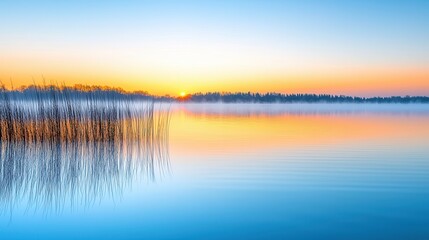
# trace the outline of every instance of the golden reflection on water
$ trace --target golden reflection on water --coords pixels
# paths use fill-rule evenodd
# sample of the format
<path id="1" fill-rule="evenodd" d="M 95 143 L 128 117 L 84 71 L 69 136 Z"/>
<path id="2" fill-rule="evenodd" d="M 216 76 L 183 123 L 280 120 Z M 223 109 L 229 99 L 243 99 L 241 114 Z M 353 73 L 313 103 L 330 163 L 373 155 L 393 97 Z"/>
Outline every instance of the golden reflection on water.
<path id="1" fill-rule="evenodd" d="M 172 153 L 191 155 L 215 152 L 230 153 L 259 152 L 277 149 L 284 149 L 303 148 L 318 145 L 335 145 L 347 143 L 359 144 L 384 143 L 394 142 L 405 144 L 424 144 L 429 135 L 429 114 L 418 115 L 408 114 L 370 113 L 366 112 L 356 113 L 334 113 L 312 114 L 286 112 L 273 114 L 268 113 L 236 113 L 232 111 L 222 112 L 196 111 L 185 106 L 175 109 L 172 115 L 172 125 L 170 133 L 171 149 Z"/>

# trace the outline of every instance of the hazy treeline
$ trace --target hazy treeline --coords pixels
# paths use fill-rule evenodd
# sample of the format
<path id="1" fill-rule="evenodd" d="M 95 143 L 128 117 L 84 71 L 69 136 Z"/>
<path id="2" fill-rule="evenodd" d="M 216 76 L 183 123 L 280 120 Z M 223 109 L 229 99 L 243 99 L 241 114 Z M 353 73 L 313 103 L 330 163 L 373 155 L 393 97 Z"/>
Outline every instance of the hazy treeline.
<path id="1" fill-rule="evenodd" d="M 301 102 L 306 103 L 429 103 L 429 96 L 401 96 L 379 97 L 363 97 L 339 95 L 319 94 L 296 94 L 270 93 L 262 93 L 240 92 L 233 93 L 229 92 L 219 92 L 197 93 L 179 97 L 173 97 L 168 95 L 162 96 L 152 95 L 145 91 L 135 91 L 131 92 L 118 88 L 100 86 L 76 85 L 72 87 L 62 87 L 50 85 L 44 86 L 39 86 L 31 85 L 29 86 L 24 86 L 18 89 L 10 90 L 6 91 L 10 98 L 15 99 L 30 100 L 38 98 L 49 98 L 52 91 L 61 91 L 73 99 L 88 99 L 88 97 L 95 99 L 137 100 L 151 100 L 173 102 L 173 101 L 186 102 L 214 102 L 237 103 L 297 103 Z"/>
<path id="2" fill-rule="evenodd" d="M 103 86 L 93 86 L 76 84 L 78 85 L 71 86 L 45 85 L 35 85 L 25 86 L 15 89 L 4 89 L 3 94 L 7 94 L 10 99 L 23 100 L 50 99 L 53 91 L 56 92 L 60 92 L 72 100 L 79 100 L 91 98 L 92 99 L 100 99 L 123 100 L 146 100 L 169 101 L 173 100 L 167 96 L 159 96 L 151 95 L 145 91 L 137 91 L 129 92 L 119 88 Z"/>
<path id="3" fill-rule="evenodd" d="M 202 102 L 215 102 L 238 103 L 297 103 L 301 102 L 306 103 L 429 103 L 429 97 L 423 96 L 411 96 L 371 97 L 367 98 L 363 97 L 356 97 L 340 95 L 316 94 L 292 94 L 270 93 L 263 94 L 257 93 L 228 93 L 211 92 L 207 93 L 198 93 L 186 96 L 181 101 Z"/>

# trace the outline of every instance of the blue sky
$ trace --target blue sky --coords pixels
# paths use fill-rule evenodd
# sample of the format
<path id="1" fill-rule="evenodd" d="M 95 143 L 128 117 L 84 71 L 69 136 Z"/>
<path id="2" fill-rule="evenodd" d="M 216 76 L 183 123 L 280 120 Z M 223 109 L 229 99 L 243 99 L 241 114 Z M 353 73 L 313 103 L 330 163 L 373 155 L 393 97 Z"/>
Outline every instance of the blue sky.
<path id="1" fill-rule="evenodd" d="M 0 1 L 0 49 L 4 54 L 0 61 L 9 63 L 0 70 L 0 78 L 14 77 L 25 82 L 33 76 L 44 74 L 57 80 L 73 78 L 78 82 L 93 77 L 95 82 L 103 76 L 113 83 L 121 76 L 128 78 L 132 84 L 127 88 L 136 88 L 140 82 L 142 86 L 147 86 L 152 78 L 167 85 L 176 84 L 203 87 L 203 78 L 214 86 L 217 78 L 223 84 L 228 80 L 240 84 L 241 79 L 250 75 L 284 76 L 285 82 L 297 75 L 321 75 L 337 71 L 344 72 L 401 69 L 408 71 L 427 68 L 429 63 L 429 1 L 251 1 L 235 0 L 228 1 Z M 71 74 L 77 71 L 83 74 Z"/>

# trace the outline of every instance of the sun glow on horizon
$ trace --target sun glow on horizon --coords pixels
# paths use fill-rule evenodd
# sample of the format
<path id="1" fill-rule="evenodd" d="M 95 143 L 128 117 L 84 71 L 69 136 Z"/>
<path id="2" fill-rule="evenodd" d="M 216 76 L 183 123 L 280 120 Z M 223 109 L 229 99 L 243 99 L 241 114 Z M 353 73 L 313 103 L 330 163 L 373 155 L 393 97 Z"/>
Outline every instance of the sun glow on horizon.
<path id="1" fill-rule="evenodd" d="M 84 8 L 79 1 L 56 4 L 52 0 L 30 3 L 27 9 L 13 1 L 0 1 L 0 21 L 9 23 L 0 26 L 0 30 L 8 34 L 0 40 L 0 82 L 13 82 L 14 86 L 29 85 L 43 80 L 62 83 L 69 85 L 79 84 L 102 85 L 122 88 L 129 91 L 142 90 L 157 95 L 171 95 L 183 97 L 196 92 L 260 92 L 335 94 L 366 96 L 417 95 L 429 95 L 429 56 L 428 52 L 429 32 L 427 26 L 429 11 L 429 1 L 414 2 L 374 1 L 340 2 L 336 4 L 327 4 L 322 1 L 310 0 L 311 4 L 300 1 L 157 1 L 150 4 L 142 1 L 126 4 L 122 1 L 97 1 Z"/>

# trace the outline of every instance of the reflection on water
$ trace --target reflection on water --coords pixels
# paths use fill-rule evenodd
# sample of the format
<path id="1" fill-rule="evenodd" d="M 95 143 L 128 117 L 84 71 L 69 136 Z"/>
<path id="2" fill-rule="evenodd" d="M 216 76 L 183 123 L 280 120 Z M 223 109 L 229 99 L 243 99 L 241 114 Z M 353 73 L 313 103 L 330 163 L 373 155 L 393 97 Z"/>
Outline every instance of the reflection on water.
<path id="1" fill-rule="evenodd" d="M 169 169 L 169 158 L 165 148 L 161 147 L 156 148 L 144 146 L 139 142 L 134 143 L 112 142 L 78 143 L 48 144 L 0 143 L 0 209 L 4 211 L 13 210 L 14 206 L 21 204 L 27 204 L 28 210 L 37 209 L 58 211 L 65 207 L 81 206 L 89 206 L 104 197 L 120 198 L 125 187 L 130 185 L 139 178 L 145 178 L 153 181 L 156 177 L 166 174 Z"/>
<path id="2" fill-rule="evenodd" d="M 143 105 L 139 102 L 135 105 L 109 102 L 103 102 L 92 108 L 82 108 L 82 103 L 68 106 L 50 102 L 35 107 L 27 102 L 16 102 L 2 107 L 10 112 L 9 117 L 6 112 L 1 114 L 0 149 L 0 213 L 10 212 L 17 207 L 26 206 L 27 211 L 33 210 L 52 211 L 58 212 L 67 207 L 86 207 L 106 197 L 118 200 L 126 187 L 130 187 L 137 180 L 145 180 L 153 181 L 169 172 L 168 132 L 169 124 L 169 109 L 155 109 L 154 104 Z M 95 104 L 89 100 L 88 104 Z"/>
<path id="3" fill-rule="evenodd" d="M 200 204 L 200 208 L 192 211 L 209 217 L 211 225 L 200 226 L 216 232 L 215 227 L 228 229 L 228 233 L 219 234 L 219 238 L 290 239 L 424 239 L 428 237 L 429 209 L 429 105 L 386 105 L 298 104 L 294 105 L 242 104 L 182 104 L 173 108 L 171 136 L 171 152 L 174 157 L 175 173 L 192 192 L 197 200 L 193 200 L 193 205 Z M 203 201 L 209 202 L 213 211 L 207 210 Z M 194 223 L 204 218 L 196 217 L 188 222 Z"/>
<path id="4" fill-rule="evenodd" d="M 316 158 L 318 152 L 333 147 L 331 154 L 342 150 L 344 145 L 360 147 L 372 146 L 376 149 L 383 146 L 396 145 L 400 140 L 404 144 L 401 148 L 408 146 L 419 147 L 426 144 L 429 134 L 429 107 L 425 105 L 385 105 L 375 104 L 371 105 L 359 104 L 240 104 L 183 104 L 175 106 L 172 110 L 174 126 L 171 130 L 172 138 L 172 148 L 177 152 L 190 155 L 201 154 L 202 156 L 222 154 L 226 155 L 250 152 L 264 154 L 263 156 L 271 155 L 276 152 L 285 153 L 301 149 L 308 149 L 308 153 L 314 153 Z"/>
<path id="5" fill-rule="evenodd" d="M 169 133 L 169 152 L 172 162 L 155 160 L 158 150 L 144 151 L 133 140 L 106 144 L 94 142 L 72 146 L 42 145 L 21 147 L 16 143 L 1 146 L 2 172 L 1 209 L 6 211 L 13 206 L 34 209 L 50 205 L 57 209 L 78 208 L 83 205 L 91 206 L 82 211 L 73 210 L 46 216 L 37 211 L 33 214 L 15 214 L 12 222 L 6 214 L 0 215 L 0 239 L 28 239 L 35 236 L 45 239 L 429 239 L 429 233 L 429 123 L 429 105 L 284 104 L 172 104 L 171 109 L 171 125 Z M 132 179 L 144 178 L 151 179 L 152 173 L 162 171 L 171 163 L 171 175 L 153 184 L 141 185 Z M 121 201 L 110 200 L 121 195 Z M 132 184 L 133 188 L 123 191 Z"/>

